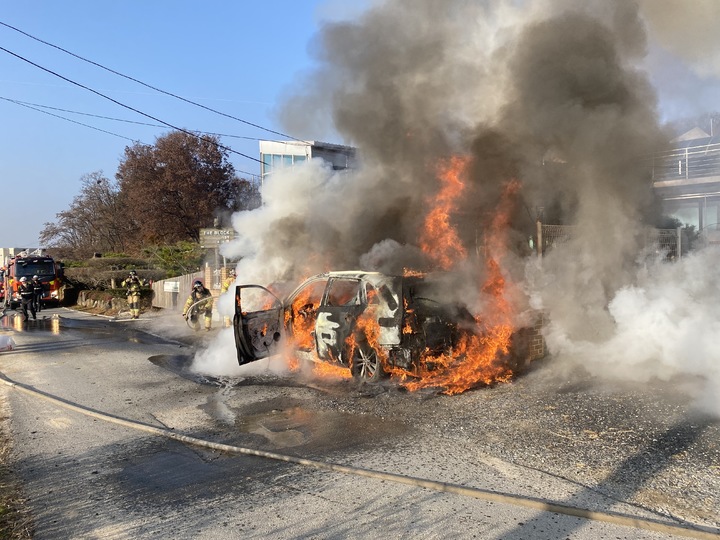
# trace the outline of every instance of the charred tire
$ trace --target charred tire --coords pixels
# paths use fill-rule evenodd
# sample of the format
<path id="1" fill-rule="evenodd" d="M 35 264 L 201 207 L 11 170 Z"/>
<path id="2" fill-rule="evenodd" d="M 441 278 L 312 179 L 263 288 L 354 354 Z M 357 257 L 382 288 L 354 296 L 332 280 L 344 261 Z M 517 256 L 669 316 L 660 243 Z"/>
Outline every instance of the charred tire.
<path id="1" fill-rule="evenodd" d="M 383 372 L 382 362 L 376 350 L 366 342 L 357 344 L 353 353 L 352 366 L 351 371 L 354 378 L 362 381 L 373 382 L 377 382 L 382 378 Z"/>

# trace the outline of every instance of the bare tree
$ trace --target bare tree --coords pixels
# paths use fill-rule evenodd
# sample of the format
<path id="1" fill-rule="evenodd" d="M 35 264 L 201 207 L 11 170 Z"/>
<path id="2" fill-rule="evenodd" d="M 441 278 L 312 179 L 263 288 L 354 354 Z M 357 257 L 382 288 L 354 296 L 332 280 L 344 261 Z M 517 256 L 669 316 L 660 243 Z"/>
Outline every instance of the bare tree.
<path id="1" fill-rule="evenodd" d="M 261 205 L 261 194 L 258 182 L 245 179 L 237 179 L 237 189 L 234 204 L 234 210 L 251 210 L 257 208 Z"/>
<path id="2" fill-rule="evenodd" d="M 136 248 L 150 244 L 170 244 L 185 240 L 199 241 L 199 228 L 212 226 L 215 214 L 234 210 L 238 187 L 234 169 L 227 159 L 227 152 L 219 146 L 217 138 L 208 136 L 196 136 L 176 131 L 158 138 L 153 146 L 138 143 L 125 149 L 125 157 L 121 162 L 116 175 L 128 216 L 139 232 Z"/>
<path id="3" fill-rule="evenodd" d="M 67 249 L 79 258 L 87 257 L 96 252 L 124 252 L 128 246 L 127 240 L 131 236 L 131 225 L 124 217 L 126 213 L 121 201 L 118 185 L 102 175 L 102 170 L 82 176 L 80 194 L 75 197 L 68 209 L 56 214 L 57 222 L 45 223 L 39 238 L 41 243 L 49 247 Z"/>

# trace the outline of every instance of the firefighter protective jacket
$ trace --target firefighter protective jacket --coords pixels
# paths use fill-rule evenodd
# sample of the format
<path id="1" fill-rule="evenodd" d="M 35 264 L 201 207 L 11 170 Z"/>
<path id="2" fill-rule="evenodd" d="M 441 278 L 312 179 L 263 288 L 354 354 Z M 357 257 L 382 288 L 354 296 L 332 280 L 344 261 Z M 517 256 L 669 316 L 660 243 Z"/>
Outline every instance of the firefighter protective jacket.
<path id="1" fill-rule="evenodd" d="M 34 289 L 32 284 L 28 282 L 21 282 L 18 286 L 18 291 L 23 301 L 29 301 L 33 299 L 34 295 Z"/>

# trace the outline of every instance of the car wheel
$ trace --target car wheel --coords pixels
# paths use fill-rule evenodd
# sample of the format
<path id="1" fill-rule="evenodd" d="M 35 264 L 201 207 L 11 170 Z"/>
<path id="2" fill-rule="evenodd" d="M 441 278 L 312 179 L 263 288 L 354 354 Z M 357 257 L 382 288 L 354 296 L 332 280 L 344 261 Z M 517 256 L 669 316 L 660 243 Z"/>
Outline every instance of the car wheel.
<path id="1" fill-rule="evenodd" d="M 361 343 L 356 346 L 353 354 L 352 371 L 353 377 L 359 380 L 370 382 L 375 382 L 381 379 L 383 372 L 382 362 L 375 349 L 367 343 Z"/>

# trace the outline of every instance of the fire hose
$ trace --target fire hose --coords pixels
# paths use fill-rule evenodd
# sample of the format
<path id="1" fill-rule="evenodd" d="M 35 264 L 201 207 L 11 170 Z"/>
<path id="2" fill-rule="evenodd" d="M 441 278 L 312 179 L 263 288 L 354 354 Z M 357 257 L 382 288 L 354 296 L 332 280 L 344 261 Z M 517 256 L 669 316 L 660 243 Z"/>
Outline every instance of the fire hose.
<path id="1" fill-rule="evenodd" d="M 714 540 L 720 539 L 720 530 L 693 525 L 674 524 L 659 520 L 629 516 L 624 514 L 594 511 L 535 498 L 503 493 L 414 477 L 313 460 L 208 441 L 161 428 L 99 412 L 61 399 L 33 388 L 11 380 L 4 374 L 0 372 L 0 381 L 11 388 L 34 397 L 46 400 L 54 404 L 87 416 L 184 443 L 215 450 L 226 453 L 246 455 L 287 462 L 323 470 L 376 479 L 479 499 L 485 501 L 512 505 L 540 511 L 556 513 L 650 531 L 676 535 L 691 538 Z"/>
<path id="2" fill-rule="evenodd" d="M 204 298 L 194 303 L 187 309 L 186 314 L 186 318 L 185 316 L 186 323 L 191 329 L 195 329 L 196 323 L 191 319 L 194 319 L 192 315 L 195 309 L 199 310 L 201 305 L 209 302 L 213 297 L 207 297 L 209 298 Z"/>

